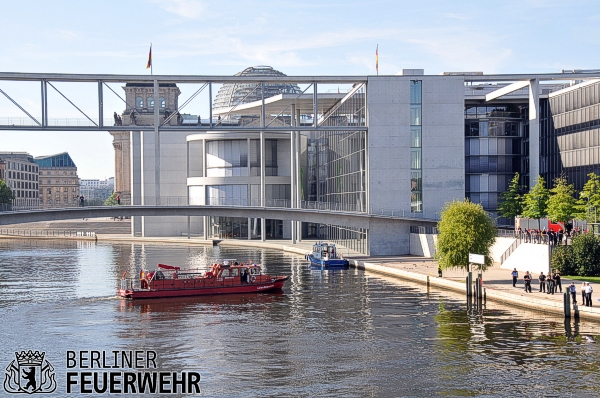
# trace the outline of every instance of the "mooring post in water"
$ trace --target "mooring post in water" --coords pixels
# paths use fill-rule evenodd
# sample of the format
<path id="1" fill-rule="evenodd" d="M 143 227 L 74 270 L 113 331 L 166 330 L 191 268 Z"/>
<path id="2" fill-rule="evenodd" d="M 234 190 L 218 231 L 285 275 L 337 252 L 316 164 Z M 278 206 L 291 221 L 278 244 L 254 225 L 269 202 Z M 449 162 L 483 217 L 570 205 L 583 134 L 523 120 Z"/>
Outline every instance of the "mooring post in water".
<path id="1" fill-rule="evenodd" d="M 472 283 L 473 285 L 472 272 L 470 271 L 468 272 L 467 281 L 467 294 L 469 297 L 472 296 Z"/>
<path id="2" fill-rule="evenodd" d="M 565 318 L 570 318 L 571 314 L 570 301 L 570 294 L 569 292 L 565 292 L 563 295 L 564 313 Z"/>
<path id="3" fill-rule="evenodd" d="M 430 275 L 427 275 L 427 287 L 430 287 Z"/>
<path id="4" fill-rule="evenodd" d="M 483 292 L 483 299 L 485 303 L 486 300 L 486 290 L 484 287 Z"/>

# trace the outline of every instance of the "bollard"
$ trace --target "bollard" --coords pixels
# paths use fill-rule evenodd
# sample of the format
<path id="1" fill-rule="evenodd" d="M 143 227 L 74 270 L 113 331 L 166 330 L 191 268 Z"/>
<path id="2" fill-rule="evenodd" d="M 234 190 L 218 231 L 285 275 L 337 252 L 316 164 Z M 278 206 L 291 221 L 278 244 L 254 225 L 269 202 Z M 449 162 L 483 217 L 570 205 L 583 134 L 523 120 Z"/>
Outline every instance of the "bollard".
<path id="1" fill-rule="evenodd" d="M 483 299 L 485 303 L 486 300 L 486 288 L 484 288 L 483 291 Z"/>
<path id="2" fill-rule="evenodd" d="M 570 298 L 570 294 L 567 292 L 566 291 L 563 295 L 563 299 L 564 313 L 565 318 L 569 318 L 571 317 Z"/>
<path id="3" fill-rule="evenodd" d="M 473 280 L 472 273 L 470 270 L 468 273 L 468 290 L 467 294 L 470 298 L 473 294 L 472 288 Z"/>
<path id="4" fill-rule="evenodd" d="M 427 275 L 427 286 L 429 289 L 430 285 L 430 277 L 431 276 Z"/>

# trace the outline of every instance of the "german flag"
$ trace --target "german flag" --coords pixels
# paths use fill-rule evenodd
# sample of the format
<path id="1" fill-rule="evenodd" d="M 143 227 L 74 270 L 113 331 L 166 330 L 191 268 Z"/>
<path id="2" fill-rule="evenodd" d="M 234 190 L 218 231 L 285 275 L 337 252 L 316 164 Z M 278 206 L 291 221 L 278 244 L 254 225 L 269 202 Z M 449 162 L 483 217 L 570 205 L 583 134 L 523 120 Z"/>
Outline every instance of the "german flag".
<path id="1" fill-rule="evenodd" d="M 378 76 L 378 45 L 377 43 L 376 50 L 376 72 Z"/>
<path id="2" fill-rule="evenodd" d="M 152 66 L 152 44 L 150 47 L 148 59 L 146 69 L 151 68 Z"/>

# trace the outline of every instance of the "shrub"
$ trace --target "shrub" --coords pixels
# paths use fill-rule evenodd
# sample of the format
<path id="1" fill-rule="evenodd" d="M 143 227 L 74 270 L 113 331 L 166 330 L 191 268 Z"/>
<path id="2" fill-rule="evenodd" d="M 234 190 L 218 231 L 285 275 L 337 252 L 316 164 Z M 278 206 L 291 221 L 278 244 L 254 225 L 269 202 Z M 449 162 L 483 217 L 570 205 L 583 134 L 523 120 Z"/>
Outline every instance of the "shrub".
<path id="1" fill-rule="evenodd" d="M 563 245 L 555 247 L 552 252 L 551 263 L 551 268 L 559 270 L 562 275 L 578 275 L 579 271 L 576 266 L 576 264 L 573 260 L 572 246 L 561 246 Z"/>
<path id="2" fill-rule="evenodd" d="M 596 276 L 600 275 L 600 238 L 593 234 L 589 233 L 577 236 L 573 238 L 572 243 L 573 259 L 575 263 L 575 266 L 579 271 L 578 275 L 583 276 Z"/>

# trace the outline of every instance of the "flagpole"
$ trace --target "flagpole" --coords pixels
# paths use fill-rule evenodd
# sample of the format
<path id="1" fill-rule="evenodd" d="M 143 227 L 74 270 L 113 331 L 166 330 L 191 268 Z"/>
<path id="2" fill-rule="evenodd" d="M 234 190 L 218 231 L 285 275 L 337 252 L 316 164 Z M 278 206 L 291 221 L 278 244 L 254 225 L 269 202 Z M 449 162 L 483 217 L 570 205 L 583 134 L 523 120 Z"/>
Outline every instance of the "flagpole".
<path id="1" fill-rule="evenodd" d="M 152 58 L 151 60 L 150 58 L 150 62 L 151 75 L 153 75 L 153 65 Z M 150 51 L 150 57 L 151 58 L 151 54 L 152 44 L 151 42 Z"/>

